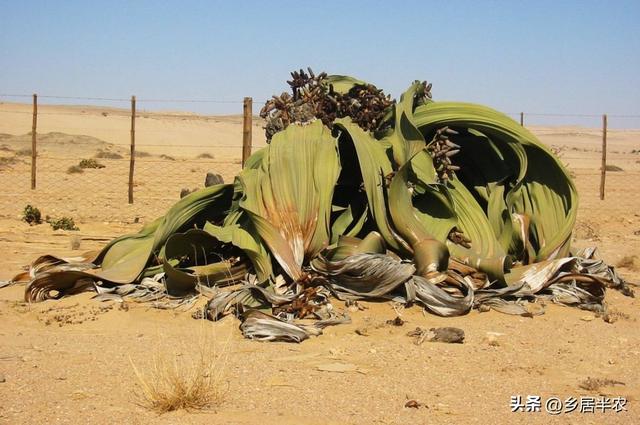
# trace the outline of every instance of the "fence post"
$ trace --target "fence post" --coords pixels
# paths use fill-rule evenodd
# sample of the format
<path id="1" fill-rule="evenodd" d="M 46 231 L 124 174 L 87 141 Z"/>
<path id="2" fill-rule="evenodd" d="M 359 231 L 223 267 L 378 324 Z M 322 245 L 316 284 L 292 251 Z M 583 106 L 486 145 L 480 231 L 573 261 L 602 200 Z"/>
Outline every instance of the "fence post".
<path id="1" fill-rule="evenodd" d="M 523 126 L 524 126 L 524 114 L 522 111 L 520 114 L 520 125 Z"/>
<path id="2" fill-rule="evenodd" d="M 32 190 L 36 189 L 36 180 L 37 142 L 37 138 L 36 134 L 37 128 L 37 94 L 33 94 L 33 107 L 32 130 L 32 147 L 31 170 L 31 188 Z"/>
<path id="3" fill-rule="evenodd" d="M 600 193 L 600 199 L 603 200 L 605 199 L 605 189 L 606 167 L 607 140 L 607 115 L 603 113 L 602 120 L 603 129 L 602 132 L 602 155 L 601 170 Z"/>
<path id="4" fill-rule="evenodd" d="M 129 180 L 128 189 L 128 203 L 133 205 L 133 187 L 134 181 L 135 155 L 135 126 L 136 104 L 136 97 L 132 95 L 131 100 L 131 135 L 130 158 Z"/>
<path id="5" fill-rule="evenodd" d="M 245 162 L 251 154 L 252 146 L 252 97 L 245 97 L 243 107 L 243 137 L 242 160 L 242 167 L 244 167 Z"/>

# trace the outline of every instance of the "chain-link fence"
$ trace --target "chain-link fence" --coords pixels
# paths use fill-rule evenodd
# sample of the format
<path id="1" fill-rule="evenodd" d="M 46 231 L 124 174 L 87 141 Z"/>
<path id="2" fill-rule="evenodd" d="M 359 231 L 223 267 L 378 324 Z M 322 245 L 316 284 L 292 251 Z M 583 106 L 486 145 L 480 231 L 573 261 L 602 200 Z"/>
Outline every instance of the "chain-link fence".
<path id="1" fill-rule="evenodd" d="M 243 116 L 212 116 L 181 113 L 163 113 L 140 110 L 136 112 L 136 141 L 133 180 L 134 204 L 128 204 L 130 158 L 131 114 L 128 110 L 102 106 L 68 106 L 40 105 L 37 115 L 37 151 L 35 177 L 35 189 L 31 190 L 32 168 L 32 141 L 33 113 L 31 104 L 0 103 L 0 216 L 18 217 L 27 203 L 39 207 L 44 214 L 53 216 L 68 215 L 80 220 L 114 221 L 149 220 L 161 215 L 178 200 L 181 190 L 203 188 L 206 172 L 220 174 L 227 183 L 241 170 Z M 580 197 L 579 219 L 584 220 L 597 220 L 603 217 L 627 219 L 640 210 L 640 199 L 633 194 L 640 183 L 640 130 L 623 129 L 634 116 L 610 116 L 607 132 L 607 160 L 604 201 L 600 199 L 602 152 L 602 137 L 601 116 L 581 115 L 528 114 L 523 117 L 519 114 L 511 114 L 515 120 L 525 119 L 524 123 L 540 140 L 554 149 L 572 172 Z M 261 121 L 254 120 L 252 130 L 254 150 L 265 145 Z M 559 118 L 571 122 L 572 117 L 581 120 L 580 126 L 559 125 Z M 127 103 L 129 99 L 96 99 Z M 238 111 L 242 112 L 242 102 L 238 101 Z M 544 122 L 550 116 L 553 122 Z"/>
<path id="2" fill-rule="evenodd" d="M 243 116 L 210 116 L 185 113 L 162 113 L 140 110 L 136 112 L 134 169 L 131 184 L 134 196 L 133 204 L 128 203 L 131 160 L 131 114 L 127 110 L 101 106 L 67 106 L 39 105 L 37 113 L 35 172 L 35 189 L 31 189 L 32 183 L 32 105 L 2 102 L 0 109 L 0 216 L 18 217 L 26 204 L 36 205 L 46 215 L 55 216 L 68 215 L 80 220 L 114 221 L 149 220 L 161 215 L 178 200 L 183 189 L 192 190 L 203 187 L 207 172 L 221 175 L 225 182 L 232 182 L 235 175 L 241 170 Z M 257 120 L 252 128 L 254 150 L 265 145 L 261 124 Z M 242 101 L 238 107 L 242 112 Z"/>

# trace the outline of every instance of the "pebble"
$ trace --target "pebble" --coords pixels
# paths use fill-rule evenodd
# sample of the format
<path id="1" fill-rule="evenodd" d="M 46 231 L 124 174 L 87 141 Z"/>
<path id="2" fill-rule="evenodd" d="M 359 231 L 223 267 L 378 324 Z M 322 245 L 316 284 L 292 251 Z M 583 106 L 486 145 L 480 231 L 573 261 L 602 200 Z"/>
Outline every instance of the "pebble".
<path id="1" fill-rule="evenodd" d="M 4 374 L 0 373 L 0 383 L 4 383 L 6 382 L 6 378 L 5 378 Z"/>

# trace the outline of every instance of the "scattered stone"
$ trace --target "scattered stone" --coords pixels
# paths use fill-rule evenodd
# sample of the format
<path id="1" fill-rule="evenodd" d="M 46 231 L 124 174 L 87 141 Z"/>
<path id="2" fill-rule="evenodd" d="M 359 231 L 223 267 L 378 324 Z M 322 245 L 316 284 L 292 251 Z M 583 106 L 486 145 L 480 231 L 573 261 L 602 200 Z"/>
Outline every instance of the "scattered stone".
<path id="1" fill-rule="evenodd" d="M 319 365 L 315 368 L 320 371 L 329 372 L 342 373 L 349 372 L 353 372 L 357 370 L 357 366 L 353 364 L 347 363 L 341 363 L 335 362 L 337 363 L 330 363 Z"/>
<path id="2" fill-rule="evenodd" d="M 363 327 L 359 328 L 358 327 L 355 331 L 355 333 L 361 336 L 369 336 L 368 329 L 369 328 Z"/>
<path id="3" fill-rule="evenodd" d="M 494 332 L 487 332 L 486 335 L 485 340 L 488 345 L 493 347 L 497 347 L 501 345 L 498 339 L 499 336 L 503 335 L 502 333 Z"/>
<path id="4" fill-rule="evenodd" d="M 76 250 L 80 249 L 82 239 L 80 236 L 76 235 L 72 235 L 70 239 L 71 248 L 72 250 Z"/>
<path id="5" fill-rule="evenodd" d="M 357 300 L 347 300 L 346 302 L 345 300 L 345 305 L 347 308 L 349 312 L 354 312 L 363 311 L 367 308 L 359 304 Z"/>
<path id="6" fill-rule="evenodd" d="M 388 325 L 395 326 L 403 326 L 405 323 L 405 321 L 398 316 L 394 319 L 391 319 L 386 321 L 387 326 Z"/>
<path id="7" fill-rule="evenodd" d="M 484 304 L 480 304 L 477 309 L 478 309 L 478 311 L 482 313 L 487 312 L 489 312 L 491 309 L 492 308 L 488 305 Z"/>
<path id="8" fill-rule="evenodd" d="M 207 172 L 204 185 L 206 187 L 208 187 L 219 184 L 224 184 L 224 180 L 222 176 L 220 174 L 216 174 L 212 172 Z"/>
<path id="9" fill-rule="evenodd" d="M 423 404 L 414 399 L 411 399 L 406 402 L 404 406 L 406 408 L 412 408 L 417 409 L 424 406 Z"/>
<path id="10" fill-rule="evenodd" d="M 595 316 L 591 315 L 585 315 L 580 318 L 580 320 L 589 322 L 594 320 L 595 318 Z"/>
<path id="11" fill-rule="evenodd" d="M 189 190 L 191 189 L 186 188 L 182 188 L 180 192 L 180 197 L 181 199 L 192 193 L 196 191 L 198 189 Z"/>
<path id="12" fill-rule="evenodd" d="M 465 336 L 463 330 L 455 327 L 448 327 L 432 328 L 428 330 L 417 327 L 416 329 L 407 333 L 407 336 L 414 337 L 415 339 L 414 343 L 418 345 L 422 344 L 424 341 L 450 343 L 463 343 Z"/>
<path id="13" fill-rule="evenodd" d="M 6 382 L 6 378 L 5 378 L 4 374 L 0 373 L 0 383 L 4 383 Z"/>

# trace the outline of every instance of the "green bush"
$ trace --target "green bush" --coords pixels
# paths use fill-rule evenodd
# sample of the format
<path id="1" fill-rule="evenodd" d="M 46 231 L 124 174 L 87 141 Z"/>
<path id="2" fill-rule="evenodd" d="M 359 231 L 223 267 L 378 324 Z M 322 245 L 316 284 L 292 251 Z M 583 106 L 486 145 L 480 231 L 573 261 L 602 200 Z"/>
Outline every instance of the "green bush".
<path id="1" fill-rule="evenodd" d="M 91 168 L 92 169 L 96 169 L 105 168 L 105 166 L 94 159 L 82 159 L 78 165 L 80 168 L 85 169 Z"/>
<path id="2" fill-rule="evenodd" d="M 41 213 L 39 209 L 28 204 L 23 211 L 23 221 L 27 222 L 30 225 L 41 224 L 42 220 Z"/>
<path id="3" fill-rule="evenodd" d="M 65 216 L 57 219 L 48 218 L 48 222 L 54 230 L 60 230 L 76 231 L 80 229 L 75 225 L 73 218 Z"/>

